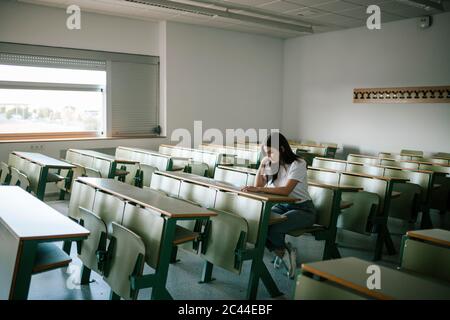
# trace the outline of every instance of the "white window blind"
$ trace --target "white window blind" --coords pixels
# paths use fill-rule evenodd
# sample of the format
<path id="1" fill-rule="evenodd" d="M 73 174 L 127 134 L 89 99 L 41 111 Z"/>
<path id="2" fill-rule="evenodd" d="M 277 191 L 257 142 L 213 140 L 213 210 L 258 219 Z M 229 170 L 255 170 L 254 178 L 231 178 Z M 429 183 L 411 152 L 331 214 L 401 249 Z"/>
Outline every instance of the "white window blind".
<path id="1" fill-rule="evenodd" d="M 0 64 L 41 67 L 62 68 L 97 70 L 106 70 L 106 61 L 93 60 L 58 57 L 44 56 L 32 55 L 16 54 L 4 53 L 0 53 Z"/>
<path id="2" fill-rule="evenodd" d="M 125 62 L 119 61 L 112 61 L 110 74 L 111 92 L 111 130 L 113 136 L 144 135 L 154 134 L 159 123 L 159 64 Z"/>

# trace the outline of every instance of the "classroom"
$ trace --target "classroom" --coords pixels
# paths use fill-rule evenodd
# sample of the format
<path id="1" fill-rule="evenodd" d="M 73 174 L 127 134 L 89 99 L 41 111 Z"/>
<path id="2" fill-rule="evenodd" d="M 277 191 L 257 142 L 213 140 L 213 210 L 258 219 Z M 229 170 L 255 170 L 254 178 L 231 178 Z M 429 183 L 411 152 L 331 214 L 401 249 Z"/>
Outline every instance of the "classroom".
<path id="1" fill-rule="evenodd" d="M 0 300 L 169 300 L 176 301 L 258 300 L 259 304 L 223 306 L 228 313 L 267 314 L 280 309 L 270 303 L 291 300 L 450 300 L 450 0 L 0 0 Z M 215 316 L 216 307 L 183 303 L 175 311 L 183 315 Z"/>

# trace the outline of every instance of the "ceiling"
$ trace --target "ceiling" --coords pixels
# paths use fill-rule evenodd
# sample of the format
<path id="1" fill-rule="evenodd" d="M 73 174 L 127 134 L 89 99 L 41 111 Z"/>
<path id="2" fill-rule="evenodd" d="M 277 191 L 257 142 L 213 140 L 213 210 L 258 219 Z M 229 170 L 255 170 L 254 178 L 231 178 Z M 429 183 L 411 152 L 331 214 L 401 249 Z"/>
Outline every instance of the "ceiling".
<path id="1" fill-rule="evenodd" d="M 378 5 L 381 9 L 381 23 L 433 14 L 443 12 L 434 8 L 426 9 L 406 4 L 400 0 L 228 0 L 224 0 L 230 4 L 244 5 L 253 8 L 262 9 L 275 14 L 285 15 L 276 21 L 290 23 L 289 18 L 303 21 L 302 25 L 312 25 L 313 33 L 318 33 L 350 28 L 365 26 L 368 15 L 366 11 L 368 5 Z M 290 38 L 305 35 L 306 33 L 276 26 L 238 20 L 227 17 L 202 15 L 157 7 L 141 3 L 135 3 L 124 0 L 17 0 L 23 2 L 59 7 L 66 7 L 72 4 L 79 5 L 82 10 L 131 18 L 155 21 L 166 20 L 193 24 L 272 36 L 283 38 Z M 172 0 L 175 2 L 194 5 L 214 9 L 224 9 L 213 5 L 197 2 L 193 0 Z M 250 15 L 256 17 L 261 17 L 261 14 L 250 14 L 246 11 L 240 10 L 233 10 L 234 13 Z M 450 10 L 448 1 L 442 0 L 446 11 Z M 440 0 L 419 0 L 431 2 Z"/>

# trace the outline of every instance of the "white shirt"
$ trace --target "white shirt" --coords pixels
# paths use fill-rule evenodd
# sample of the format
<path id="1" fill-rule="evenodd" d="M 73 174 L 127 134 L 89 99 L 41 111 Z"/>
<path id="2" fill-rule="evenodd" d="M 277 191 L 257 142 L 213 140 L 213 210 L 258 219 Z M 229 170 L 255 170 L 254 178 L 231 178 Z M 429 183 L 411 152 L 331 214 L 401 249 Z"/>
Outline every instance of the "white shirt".
<path id="1" fill-rule="evenodd" d="M 290 164 L 281 165 L 278 172 L 277 179 L 272 182 L 267 184 L 268 187 L 283 187 L 287 185 L 288 180 L 294 180 L 299 181 L 289 195 L 289 197 L 300 199 L 299 203 L 309 200 L 312 200 L 308 192 L 307 173 L 306 162 L 300 159 L 295 161 Z"/>

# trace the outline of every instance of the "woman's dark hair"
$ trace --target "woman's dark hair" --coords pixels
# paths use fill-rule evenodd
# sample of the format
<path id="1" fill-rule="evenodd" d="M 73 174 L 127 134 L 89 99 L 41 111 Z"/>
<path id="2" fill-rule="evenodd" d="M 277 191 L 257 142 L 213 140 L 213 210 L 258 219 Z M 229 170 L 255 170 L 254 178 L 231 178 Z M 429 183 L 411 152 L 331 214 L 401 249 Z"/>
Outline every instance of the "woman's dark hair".
<path id="1" fill-rule="evenodd" d="M 277 132 L 273 132 L 268 136 L 265 141 L 261 146 L 261 159 L 267 155 L 263 147 L 268 147 L 278 149 L 280 156 L 280 165 L 290 164 L 301 158 L 293 152 L 286 138 L 281 133 Z M 278 177 L 279 165 L 276 172 L 271 175 L 265 175 L 266 181 L 271 182 L 275 181 Z"/>

